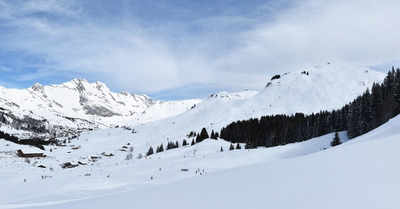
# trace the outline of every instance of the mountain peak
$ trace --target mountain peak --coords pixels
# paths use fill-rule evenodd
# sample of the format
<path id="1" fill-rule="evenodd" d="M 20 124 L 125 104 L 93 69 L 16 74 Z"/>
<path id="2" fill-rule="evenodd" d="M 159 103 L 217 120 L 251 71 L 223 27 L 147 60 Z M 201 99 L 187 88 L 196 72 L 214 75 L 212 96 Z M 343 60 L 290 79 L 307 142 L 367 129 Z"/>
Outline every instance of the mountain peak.
<path id="1" fill-rule="evenodd" d="M 76 78 L 74 79 L 70 82 L 79 83 L 89 83 L 86 79 L 80 78 Z"/>
<path id="2" fill-rule="evenodd" d="M 384 73 L 378 72 L 366 67 L 362 67 L 344 64 L 332 64 L 319 65 L 314 67 L 288 73 L 281 75 L 275 75 L 271 81 L 266 86 L 266 88 L 259 93 L 256 100 L 264 101 L 264 104 L 270 103 L 271 110 L 275 110 L 271 113 L 282 113 L 291 114 L 298 112 L 311 113 L 319 110 L 327 110 L 339 108 L 352 100 L 361 94 L 374 83 L 380 83 L 386 75 Z M 275 98 L 273 101 L 271 98 Z"/>
<path id="3" fill-rule="evenodd" d="M 44 87 L 39 83 L 35 83 L 31 88 L 33 89 L 31 90 L 38 91 L 43 91 Z"/>

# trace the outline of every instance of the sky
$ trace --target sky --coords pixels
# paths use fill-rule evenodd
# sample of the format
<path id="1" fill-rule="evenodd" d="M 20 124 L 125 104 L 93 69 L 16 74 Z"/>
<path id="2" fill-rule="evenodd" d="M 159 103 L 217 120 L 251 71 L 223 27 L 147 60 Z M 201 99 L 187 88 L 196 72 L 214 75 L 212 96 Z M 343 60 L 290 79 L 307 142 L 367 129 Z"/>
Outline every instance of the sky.
<path id="1" fill-rule="evenodd" d="M 103 0 L 33 0 L 29 1 L 17 0 L 10 1 L 0 0 L 0 85 L 9 88 L 27 88 L 38 82 L 44 85 L 64 83 L 75 78 L 83 78 L 91 82 L 102 81 L 114 92 L 125 91 L 136 94 L 146 94 L 156 99 L 171 100 L 202 98 L 220 91 L 261 90 L 273 75 L 300 70 L 329 62 L 343 63 L 374 68 L 385 72 L 393 66 L 400 67 L 400 22 L 397 15 L 400 10 L 400 1 L 394 0 L 328 0 L 324 1 L 312 0 L 194 0 L 117 0 L 113 1 Z"/>

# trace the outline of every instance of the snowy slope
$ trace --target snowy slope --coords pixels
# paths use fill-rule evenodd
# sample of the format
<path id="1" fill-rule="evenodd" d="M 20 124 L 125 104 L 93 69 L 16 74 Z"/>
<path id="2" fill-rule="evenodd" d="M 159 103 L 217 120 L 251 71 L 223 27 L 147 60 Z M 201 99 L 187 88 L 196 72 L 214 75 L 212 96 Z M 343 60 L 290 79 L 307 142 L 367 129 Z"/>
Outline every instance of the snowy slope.
<path id="1" fill-rule="evenodd" d="M 229 169 L 169 184 L 123 193 L 118 193 L 91 199 L 86 199 L 46 206 L 37 203 L 37 208 L 120 208 L 128 206 L 140 208 L 160 208 L 169 209 L 200 208 L 219 209 L 226 208 L 233 209 L 250 208 L 254 209 L 259 208 L 352 208 L 379 208 L 394 209 L 400 207 L 400 194 L 398 177 L 400 173 L 398 162 L 400 155 L 398 151 L 400 134 L 398 130 L 400 126 L 400 117 L 396 117 L 377 129 L 369 133 L 334 148 L 307 155 L 275 160 L 250 166 Z M 240 156 L 247 158 L 252 152 L 240 151 Z M 277 153 L 282 152 L 287 146 L 272 149 L 281 149 Z M 268 153 L 271 149 L 263 149 L 260 153 Z M 296 151 L 296 146 L 291 148 Z M 303 146 L 314 146 L 309 144 Z"/>
<path id="2" fill-rule="evenodd" d="M 220 131 L 221 128 L 234 121 L 276 114 L 293 114 L 297 112 L 307 113 L 317 112 L 324 110 L 331 110 L 340 108 L 360 95 L 375 82 L 381 82 L 385 76 L 385 74 L 366 68 L 335 64 L 328 64 L 282 75 L 280 79 L 275 79 L 263 90 L 259 92 L 251 91 L 235 92 L 229 93 L 223 92 L 213 95 L 196 105 L 196 107 L 179 115 L 137 127 L 138 133 L 153 130 L 154 138 L 160 139 L 155 143 L 161 143 L 163 138 L 169 137 L 172 141 L 180 140 L 186 136 L 190 131 L 200 132 L 201 128 L 205 127 L 211 134 L 211 130 Z M 157 127 L 163 127 L 161 130 Z"/>
<path id="3" fill-rule="evenodd" d="M 371 89 L 373 83 L 381 83 L 386 75 L 368 68 L 342 64 L 329 64 L 321 65 L 309 69 L 305 69 L 300 71 L 283 74 L 280 79 L 275 79 L 268 83 L 266 88 L 250 100 L 243 104 L 243 108 L 252 108 L 257 112 L 266 111 L 272 114 L 293 114 L 297 112 L 301 112 L 307 114 L 321 110 L 326 110 L 339 109 L 347 103 L 351 101 L 364 92 L 367 88 Z"/>
<path id="4" fill-rule="evenodd" d="M 171 150 L 156 154 L 146 158 L 139 159 L 135 157 L 148 148 L 146 139 L 136 137 L 131 132 L 120 129 L 104 129 L 91 132 L 85 132 L 77 139 L 72 140 L 68 147 L 46 147 L 48 158 L 40 159 L 32 159 L 28 164 L 24 159 L 15 157 L 15 151 L 20 148 L 25 152 L 43 152 L 37 149 L 14 144 L 0 140 L 0 146 L 3 150 L 0 154 L 1 177 L 0 186 L 3 191 L 11 191 L 0 195 L 0 208 L 17 208 L 22 206 L 74 200 L 142 189 L 190 178 L 202 176 L 225 169 L 285 159 L 317 152 L 329 146 L 332 134 L 314 139 L 306 142 L 271 148 L 262 148 L 255 150 L 243 150 L 228 151 L 229 143 L 222 140 L 217 141 L 209 139 L 199 144 Z M 88 163 L 71 169 L 62 169 L 60 165 L 65 162 L 78 163 Z M 122 146 L 133 147 L 133 160 L 124 160 L 130 152 L 122 151 Z M 89 156 L 97 156 L 102 157 L 93 163 Z M 101 154 L 103 152 L 107 154 L 112 153 L 113 157 L 107 157 Z M 37 165 L 45 165 L 47 168 L 38 168 Z M 187 168 L 188 172 L 182 172 L 181 168 Z M 221 145 L 225 151 L 220 153 Z M 340 135 L 345 139 L 345 132 Z M 42 176 L 49 177 L 42 180 Z M 80 149 L 71 149 L 78 146 Z"/>

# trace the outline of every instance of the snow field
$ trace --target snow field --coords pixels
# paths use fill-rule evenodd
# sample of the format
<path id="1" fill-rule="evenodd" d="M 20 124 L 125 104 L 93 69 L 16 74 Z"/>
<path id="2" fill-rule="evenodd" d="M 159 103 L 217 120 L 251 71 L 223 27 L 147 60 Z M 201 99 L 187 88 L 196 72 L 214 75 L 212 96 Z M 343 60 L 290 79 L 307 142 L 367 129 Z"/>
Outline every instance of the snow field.
<path id="1" fill-rule="evenodd" d="M 129 206 L 141 208 L 182 209 L 186 208 L 197 209 L 204 208 L 217 209 L 226 208 L 233 209 L 248 208 L 252 209 L 265 208 L 342 208 L 346 209 L 355 208 L 383 208 L 394 209 L 399 207 L 400 203 L 399 197 L 400 193 L 398 189 L 400 185 L 398 178 L 400 171 L 397 160 L 399 156 L 398 148 L 400 144 L 398 128 L 400 128 L 400 117 L 396 117 L 386 124 L 367 134 L 333 148 L 306 155 L 270 161 L 247 166 L 228 169 L 195 178 L 190 178 L 163 185 L 91 199 L 87 199 L 54 205 L 41 205 L 33 208 L 75 208 L 79 207 L 92 208 L 106 208 L 115 207 L 120 208 Z M 304 149 L 321 147 L 317 142 L 326 141 L 334 136 L 330 135 L 314 139 L 306 145 L 302 143 L 296 144 Z M 269 153 L 270 149 L 248 150 L 237 151 L 242 157 L 257 152 L 258 157 L 262 153 Z M 271 148 L 277 150 L 291 145 L 281 147 Z"/>

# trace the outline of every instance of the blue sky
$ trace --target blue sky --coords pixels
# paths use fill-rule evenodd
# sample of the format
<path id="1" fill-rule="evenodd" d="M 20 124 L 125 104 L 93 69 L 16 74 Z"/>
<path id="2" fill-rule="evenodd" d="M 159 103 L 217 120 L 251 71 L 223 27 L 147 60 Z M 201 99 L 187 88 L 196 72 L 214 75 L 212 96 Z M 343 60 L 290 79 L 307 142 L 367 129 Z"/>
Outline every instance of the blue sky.
<path id="1" fill-rule="evenodd" d="M 45 85 L 66 82 L 75 78 L 84 78 L 91 82 L 100 81 L 106 83 L 115 92 L 126 91 L 137 94 L 146 94 L 158 99 L 170 100 L 175 99 L 202 98 L 219 91 L 232 91 L 250 89 L 261 90 L 265 85 L 271 76 L 289 71 L 299 70 L 328 62 L 337 62 L 370 67 L 385 71 L 393 65 L 399 66 L 400 50 L 400 22 L 397 17 L 400 10 L 400 1 L 356 1 L 329 0 L 325 1 L 310 0 L 282 1 L 239 0 L 235 1 L 221 0 L 217 1 L 205 0 L 188 1 L 124 0 L 107 1 L 103 0 L 92 1 L 84 0 L 56 0 L 6 1 L 0 0 L 0 85 L 15 88 L 26 88 L 38 82 Z"/>

